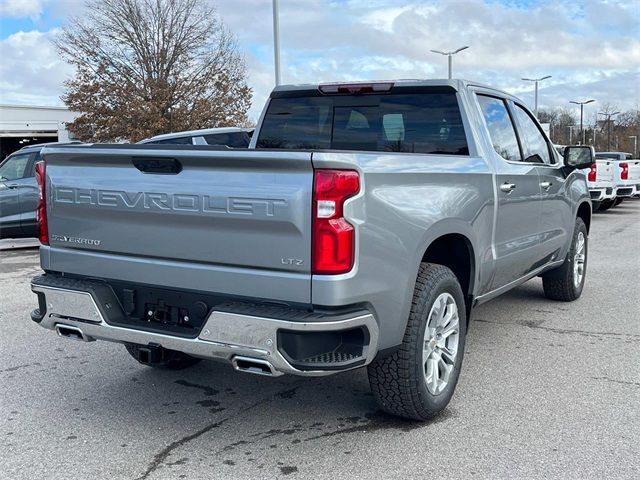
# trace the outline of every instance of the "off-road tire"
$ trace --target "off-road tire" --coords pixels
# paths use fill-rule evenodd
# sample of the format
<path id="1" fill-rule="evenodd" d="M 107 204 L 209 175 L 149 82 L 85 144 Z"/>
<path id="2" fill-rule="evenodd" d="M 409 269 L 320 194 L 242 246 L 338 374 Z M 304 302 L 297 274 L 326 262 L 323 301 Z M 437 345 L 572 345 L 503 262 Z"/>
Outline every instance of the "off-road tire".
<path id="1" fill-rule="evenodd" d="M 138 351 L 143 345 L 131 344 L 125 344 L 125 347 L 128 353 L 141 364 L 155 368 L 170 370 L 181 370 L 192 366 L 200 362 L 200 358 L 193 357 L 184 353 L 172 350 L 164 349 L 162 361 L 151 363 L 144 363 L 139 361 Z"/>
<path id="2" fill-rule="evenodd" d="M 580 297 L 585 284 L 588 258 L 588 236 L 586 226 L 581 218 L 577 218 L 574 229 L 571 246 L 568 252 L 564 262 L 561 266 L 542 275 L 543 288 L 545 296 L 549 299 L 568 302 L 573 301 Z M 574 264 L 578 237 L 581 231 L 585 240 L 584 252 L 585 256 L 584 265 L 584 272 L 580 284 L 576 286 L 574 280 Z"/>
<path id="3" fill-rule="evenodd" d="M 419 268 L 408 322 L 402 343 L 394 353 L 374 360 L 368 367 L 369 382 L 374 397 L 383 411 L 404 418 L 422 421 L 432 418 L 442 411 L 448 404 L 456 387 L 464 353 L 467 322 L 467 316 L 463 293 L 457 278 L 449 268 L 438 264 L 422 263 Z M 436 395 L 431 394 L 427 388 L 422 357 L 425 330 L 431 309 L 438 296 L 446 292 L 454 298 L 458 311 L 459 318 L 458 347 L 457 354 L 448 384 L 443 391 Z"/>

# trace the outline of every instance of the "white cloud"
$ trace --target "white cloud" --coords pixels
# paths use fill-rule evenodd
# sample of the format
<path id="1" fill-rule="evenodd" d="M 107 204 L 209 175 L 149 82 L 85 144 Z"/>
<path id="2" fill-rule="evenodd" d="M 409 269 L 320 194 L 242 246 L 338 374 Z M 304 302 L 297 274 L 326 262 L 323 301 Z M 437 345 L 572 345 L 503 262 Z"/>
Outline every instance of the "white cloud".
<path id="1" fill-rule="evenodd" d="M 437 78 L 446 76 L 446 58 L 430 53 L 429 49 L 453 49 L 463 45 L 472 46 L 454 59 L 454 76 L 476 80 L 529 97 L 530 85 L 523 83 L 520 77 L 552 74 L 553 78 L 541 87 L 541 105 L 545 91 L 555 92 L 543 101 L 565 107 L 569 96 L 579 91 L 589 92 L 591 84 L 595 94 L 610 98 L 628 108 L 640 103 L 634 75 L 640 64 L 640 42 L 636 20 L 640 12 L 636 2 L 543 2 L 538 6 L 524 8 L 479 0 L 436 2 L 419 2 L 403 5 L 393 1 L 357 0 L 328 2 L 320 0 L 288 0 L 280 4 L 283 81 L 287 83 L 311 83 L 334 80 L 405 78 Z M 273 84 L 271 4 L 260 0 L 218 2 L 219 12 L 229 26 L 239 37 L 241 45 L 261 44 L 267 47 L 249 62 L 251 80 L 260 76 L 260 82 L 252 84 L 256 103 L 250 112 L 256 118 Z"/>
<path id="2" fill-rule="evenodd" d="M 454 76 L 480 81 L 522 96 L 527 102 L 532 100 L 532 85 L 521 81 L 521 77 L 554 75 L 540 86 L 541 106 L 569 106 L 568 100 L 586 96 L 604 102 L 616 103 L 622 110 L 640 105 L 638 86 L 640 51 L 637 19 L 640 13 L 640 4 L 634 1 L 543 1 L 537 6 L 518 6 L 519 2 L 488 0 L 402 2 L 390 0 L 287 0 L 280 2 L 280 13 L 283 79 L 284 83 L 312 83 L 341 80 L 409 78 L 440 78 L 446 76 L 446 58 L 430 53 L 429 49 L 452 49 L 464 45 L 472 46 L 454 58 Z M 29 32 L 20 37 L 20 47 L 6 47 L 7 40 L 0 42 L 3 61 L 0 65 L 0 98 L 50 98 L 46 103 L 55 103 L 62 90 L 62 81 L 71 69 L 60 61 L 48 43 L 49 33 Z M 250 113 L 256 120 L 274 84 L 271 2 L 266 0 L 213 0 L 227 25 L 238 37 L 247 59 L 250 86 L 254 88 L 254 101 Z M 59 14 L 79 13 L 70 0 L 60 0 L 49 5 Z M 16 79 L 14 64 L 20 63 L 28 69 Z M 27 43 L 30 33 L 36 37 L 32 46 Z"/>
<path id="3" fill-rule="evenodd" d="M 23 103 L 43 105 L 61 105 L 62 103 L 58 97 L 62 92 L 62 83 L 74 71 L 60 60 L 50 40 L 57 30 L 44 33 L 38 31 L 18 32 L 0 41 L 0 56 L 3 60 L 0 64 L 0 103 Z"/>
<path id="4" fill-rule="evenodd" d="M 44 4 L 48 2 L 48 0 L 0 0 L 0 16 L 13 17 L 19 18 L 22 17 L 29 17 L 35 20 L 40 18 L 44 9 Z"/>

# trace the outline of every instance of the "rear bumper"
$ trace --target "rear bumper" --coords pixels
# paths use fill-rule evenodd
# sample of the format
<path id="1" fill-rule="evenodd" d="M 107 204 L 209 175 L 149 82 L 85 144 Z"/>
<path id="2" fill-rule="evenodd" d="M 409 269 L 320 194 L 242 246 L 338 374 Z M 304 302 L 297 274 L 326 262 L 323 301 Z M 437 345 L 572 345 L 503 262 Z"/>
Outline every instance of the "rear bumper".
<path id="1" fill-rule="evenodd" d="M 637 192 L 636 185 L 630 184 L 628 185 L 624 185 L 622 186 L 618 185 L 615 190 L 616 192 L 616 196 L 619 197 L 626 198 L 634 196 Z"/>
<path id="2" fill-rule="evenodd" d="M 83 282 L 56 276 L 56 281 L 52 282 L 45 277 L 35 277 L 31 285 L 32 291 L 38 295 L 39 307 L 32 314 L 32 319 L 46 329 L 57 331 L 59 335 L 85 341 L 102 340 L 123 343 L 157 346 L 186 353 L 199 358 L 214 359 L 231 362 L 237 370 L 252 371 L 239 367 L 252 362 L 268 366 L 269 372 L 253 371 L 274 376 L 289 374 L 305 376 L 322 376 L 359 367 L 370 363 L 377 353 L 379 328 L 374 317 L 368 310 L 359 310 L 334 316 L 326 314 L 300 314 L 281 307 L 274 309 L 266 308 L 262 314 L 254 305 L 247 309 L 247 304 L 227 304 L 219 310 L 213 308 L 197 337 L 189 338 L 111 325 L 106 320 L 101 309 L 110 303 L 100 298 L 100 289 L 84 288 Z M 321 352 L 310 359 L 296 358 L 291 352 L 306 350 L 299 345 L 301 341 L 296 335 L 303 337 L 303 341 L 315 341 L 314 334 L 322 335 L 323 340 L 332 335 L 340 337 L 354 331 L 363 332 L 356 336 L 361 344 L 347 353 Z M 322 360 L 328 354 L 334 363 L 330 365 Z M 282 346 L 287 343 L 295 345 L 288 351 Z"/>
<path id="3" fill-rule="evenodd" d="M 591 201 L 599 201 L 610 200 L 615 198 L 615 189 L 611 187 L 591 187 L 589 190 Z"/>

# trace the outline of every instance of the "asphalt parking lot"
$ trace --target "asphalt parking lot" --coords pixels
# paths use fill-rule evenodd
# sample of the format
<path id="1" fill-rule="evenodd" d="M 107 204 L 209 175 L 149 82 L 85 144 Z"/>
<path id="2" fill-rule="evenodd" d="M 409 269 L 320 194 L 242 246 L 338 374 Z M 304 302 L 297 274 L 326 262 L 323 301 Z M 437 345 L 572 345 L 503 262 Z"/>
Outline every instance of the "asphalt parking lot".
<path id="1" fill-rule="evenodd" d="M 29 289 L 29 279 L 39 271 L 36 249 L 0 251 L 0 434 L 0 477 L 12 479 L 79 479 L 330 478 L 640 478 L 640 201 L 628 201 L 613 210 L 594 216 L 591 232 L 587 282 L 582 298 L 571 305 L 545 300 L 538 278 L 475 310 L 460 382 L 450 407 L 433 422 L 422 424 L 400 421 L 377 412 L 364 369 L 324 379 L 285 377 L 274 379 L 233 372 L 230 366 L 205 362 L 180 372 L 159 371 L 136 364 L 120 345 L 101 342 L 86 344 L 59 338 L 28 320 L 36 303 Z"/>

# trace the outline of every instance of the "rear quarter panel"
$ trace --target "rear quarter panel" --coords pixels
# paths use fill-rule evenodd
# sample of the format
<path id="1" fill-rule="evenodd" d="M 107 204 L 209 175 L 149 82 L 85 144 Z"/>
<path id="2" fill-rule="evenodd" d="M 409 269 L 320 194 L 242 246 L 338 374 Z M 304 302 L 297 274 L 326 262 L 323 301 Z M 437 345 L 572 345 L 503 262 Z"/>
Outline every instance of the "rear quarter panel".
<path id="1" fill-rule="evenodd" d="M 312 160 L 315 168 L 357 169 L 361 177 L 361 192 L 345 203 L 345 215 L 356 228 L 356 264 L 350 273 L 338 276 L 312 276 L 312 303 L 323 306 L 368 303 L 376 314 L 380 324 L 380 348 L 391 347 L 401 342 L 408 317 L 419 264 L 428 246 L 438 237 L 451 233 L 465 234 L 473 246 L 476 277 L 474 283 L 476 291 L 484 291 L 490 282 L 493 269 L 493 259 L 491 247 L 494 205 L 493 172 L 481 157 L 391 153 L 354 153 L 324 152 L 313 154 Z"/>

